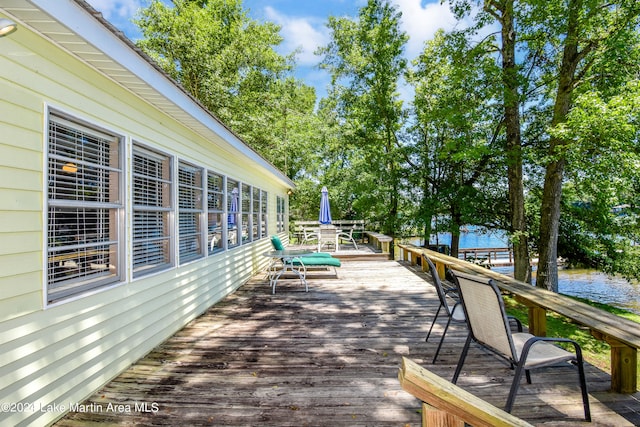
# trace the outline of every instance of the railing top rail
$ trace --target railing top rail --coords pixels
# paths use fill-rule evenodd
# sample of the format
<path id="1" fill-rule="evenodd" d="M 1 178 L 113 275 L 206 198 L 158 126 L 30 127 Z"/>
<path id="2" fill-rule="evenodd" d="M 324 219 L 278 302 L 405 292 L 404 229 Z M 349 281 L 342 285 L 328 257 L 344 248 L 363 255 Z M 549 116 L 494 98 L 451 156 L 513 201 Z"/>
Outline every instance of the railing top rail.
<path id="1" fill-rule="evenodd" d="M 532 426 L 531 424 L 506 412 L 475 396 L 461 388 L 440 377 L 409 359 L 402 357 L 402 365 L 398 377 L 403 389 L 422 401 L 461 420 L 475 426 L 507 426 L 518 427 Z"/>
<path id="2" fill-rule="evenodd" d="M 401 248 L 419 253 L 424 253 L 432 259 L 442 263 L 455 270 L 484 275 L 495 280 L 501 289 L 515 295 L 540 307 L 560 314 L 607 336 L 614 337 L 618 340 L 636 349 L 640 348 L 640 329 L 639 324 L 631 320 L 621 317 L 566 296 L 519 281 L 481 266 L 427 249 L 408 244 L 401 244 Z"/>

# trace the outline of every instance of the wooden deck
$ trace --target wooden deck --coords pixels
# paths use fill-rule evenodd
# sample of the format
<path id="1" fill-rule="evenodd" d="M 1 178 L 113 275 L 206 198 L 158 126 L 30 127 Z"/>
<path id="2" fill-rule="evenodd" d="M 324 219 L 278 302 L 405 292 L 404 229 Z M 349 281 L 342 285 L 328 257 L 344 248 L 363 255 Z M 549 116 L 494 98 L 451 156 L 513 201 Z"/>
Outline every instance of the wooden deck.
<path id="1" fill-rule="evenodd" d="M 309 273 L 309 293 L 295 279 L 278 285 L 277 295 L 271 295 L 265 275 L 260 274 L 185 328 L 83 403 L 86 412 L 71 413 L 58 422 L 59 426 L 114 425 L 311 426 L 420 426 L 420 402 L 401 389 L 397 376 L 402 356 L 408 357 L 447 379 L 451 379 L 466 333 L 462 326 L 451 325 L 437 365 L 429 364 L 439 340 L 438 333 L 426 344 L 424 338 L 438 304 L 434 288 L 424 280 L 430 277 L 402 263 L 386 260 L 344 259 L 338 278 L 320 271 Z M 522 384 L 512 413 L 536 425 L 584 425 L 576 371 L 562 368 L 549 372 L 533 373 L 533 385 Z M 587 375 L 593 420 L 592 426 L 640 426 L 640 393 L 625 395 L 609 393 L 609 375 L 589 365 Z M 471 350 L 458 385 L 501 408 L 505 403 L 513 372 L 493 356 L 475 348 Z"/>

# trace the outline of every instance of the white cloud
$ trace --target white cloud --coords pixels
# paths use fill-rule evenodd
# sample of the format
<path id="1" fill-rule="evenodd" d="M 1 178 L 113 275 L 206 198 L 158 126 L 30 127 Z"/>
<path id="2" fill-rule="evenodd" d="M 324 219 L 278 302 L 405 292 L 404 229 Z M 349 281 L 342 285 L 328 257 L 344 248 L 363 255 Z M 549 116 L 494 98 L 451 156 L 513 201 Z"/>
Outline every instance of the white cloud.
<path id="1" fill-rule="evenodd" d="M 134 40 L 140 37 L 140 31 L 138 27 L 132 23 L 132 19 L 136 16 L 138 10 L 149 6 L 151 0 L 87 0 L 88 3 L 97 10 L 102 13 L 103 17 L 117 28 L 125 33 L 130 39 Z"/>
<path id="2" fill-rule="evenodd" d="M 428 2 L 423 6 L 421 0 L 394 0 L 393 2 L 402 14 L 402 28 L 410 38 L 407 45 L 407 56 L 411 59 L 416 57 L 422 50 L 425 41 L 432 39 L 435 33 L 438 29 L 451 30 L 459 23 L 450 11 L 448 1 L 443 4 L 437 0 Z"/>
<path id="3" fill-rule="evenodd" d="M 315 50 L 320 46 L 328 44 L 329 38 L 324 19 L 309 17 L 302 17 L 288 16 L 280 13 L 271 7 L 265 7 L 265 15 L 267 19 L 281 26 L 281 34 L 284 39 L 282 47 L 284 51 L 283 54 L 288 54 L 299 48 L 297 59 L 298 66 L 311 66 L 315 65 L 319 62 L 319 58 L 314 55 Z"/>
<path id="4" fill-rule="evenodd" d="M 149 1 L 141 0 L 88 0 L 89 3 L 96 9 L 102 12 L 104 17 L 111 22 L 119 21 L 124 19 L 128 20 L 136 14 L 138 10 L 142 7 L 144 1 L 145 5 Z"/>
<path id="5" fill-rule="evenodd" d="M 424 0 L 392 0 L 402 14 L 401 27 L 410 37 L 405 51 L 409 59 L 415 58 L 422 51 L 425 41 L 430 40 L 438 29 L 450 30 L 460 24 L 450 11 L 448 1 L 443 4 L 438 0 L 429 0 L 423 6 Z M 297 57 L 299 66 L 313 66 L 319 62 L 319 58 L 313 54 L 318 47 L 327 45 L 329 41 L 329 32 L 326 26 L 327 17 L 297 16 L 288 15 L 277 10 L 268 5 L 264 9 L 265 19 L 276 23 L 282 27 L 281 34 L 284 39 L 281 53 L 287 54 L 297 49 L 301 50 Z M 363 7 L 367 0 L 361 0 Z M 357 18 L 357 14 L 351 17 Z"/>

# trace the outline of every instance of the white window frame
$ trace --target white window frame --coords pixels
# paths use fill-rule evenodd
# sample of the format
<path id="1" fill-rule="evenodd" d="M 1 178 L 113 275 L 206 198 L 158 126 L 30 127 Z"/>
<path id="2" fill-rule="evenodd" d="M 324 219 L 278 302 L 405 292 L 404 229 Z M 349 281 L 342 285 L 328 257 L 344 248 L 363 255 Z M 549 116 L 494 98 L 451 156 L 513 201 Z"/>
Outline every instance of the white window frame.
<path id="1" fill-rule="evenodd" d="M 178 239 L 178 254 L 179 264 L 185 264 L 202 258 L 205 254 L 206 241 L 205 232 L 206 228 L 204 224 L 205 218 L 205 200 L 206 188 L 205 181 L 206 177 L 204 168 L 183 160 L 178 161 L 178 172 L 176 176 L 177 185 Z"/>
<path id="2" fill-rule="evenodd" d="M 174 248 L 175 234 L 174 220 L 175 216 L 175 204 L 173 190 L 175 186 L 174 157 L 166 152 L 154 149 L 142 143 L 134 141 L 132 145 L 131 163 L 131 198 L 132 202 L 131 225 L 132 234 L 131 241 L 131 266 L 132 278 L 136 279 L 149 274 L 169 269 L 175 266 L 175 252 Z M 136 221 L 140 215 L 140 222 Z"/>
<path id="3" fill-rule="evenodd" d="M 261 238 L 266 238 L 268 235 L 268 193 L 264 190 L 260 190 L 261 197 L 260 212 L 260 234 Z"/>
<path id="4" fill-rule="evenodd" d="M 239 246 L 241 243 L 240 234 L 241 230 L 240 223 L 240 210 L 241 202 L 240 187 L 241 183 L 238 181 L 231 178 L 227 177 L 225 185 L 226 191 L 226 198 L 227 220 L 226 224 L 227 230 L 227 236 L 228 248 L 233 248 Z"/>
<path id="5" fill-rule="evenodd" d="M 207 232 L 208 252 L 209 256 L 225 250 L 227 246 L 227 232 L 226 228 L 227 222 L 224 218 L 227 218 L 226 177 L 219 173 L 207 169 Z M 219 186 L 212 188 L 212 176 L 219 180 Z"/>
<path id="6" fill-rule="evenodd" d="M 276 221 L 277 223 L 276 228 L 277 232 L 281 232 L 285 231 L 285 215 L 286 209 L 285 211 L 286 203 L 285 198 L 277 195 L 276 200 Z"/>
<path id="7" fill-rule="evenodd" d="M 101 127 L 50 108 L 47 112 L 46 143 L 46 163 L 45 170 L 47 187 L 46 194 L 45 231 L 46 259 L 45 278 L 45 304 L 49 305 L 91 292 L 124 281 L 126 269 L 124 259 L 125 207 L 124 196 L 125 174 L 125 148 L 124 137 Z"/>
<path id="8" fill-rule="evenodd" d="M 242 236 L 240 244 L 249 244 L 252 240 L 252 217 L 251 213 L 252 203 L 252 188 L 249 184 L 241 183 L 240 200 L 240 209 L 241 223 L 240 221 L 241 230 L 240 235 Z"/>
<path id="9" fill-rule="evenodd" d="M 261 190 L 253 185 L 251 189 L 251 241 L 258 241 L 261 237 Z"/>

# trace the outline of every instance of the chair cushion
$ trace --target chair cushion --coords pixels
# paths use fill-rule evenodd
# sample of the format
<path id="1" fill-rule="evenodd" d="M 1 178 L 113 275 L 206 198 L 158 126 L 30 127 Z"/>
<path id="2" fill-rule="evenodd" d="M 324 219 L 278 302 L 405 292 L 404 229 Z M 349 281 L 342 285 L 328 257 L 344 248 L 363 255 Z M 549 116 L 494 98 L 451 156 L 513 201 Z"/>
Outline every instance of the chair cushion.
<path id="1" fill-rule="evenodd" d="M 322 258 L 333 258 L 331 254 L 330 253 L 322 252 L 317 252 L 310 256 Z"/>
<path id="2" fill-rule="evenodd" d="M 293 265 L 299 265 L 303 264 L 306 266 L 327 266 L 340 267 L 341 263 L 339 259 L 333 257 L 329 257 L 312 255 L 293 259 Z M 299 261 L 302 260 L 302 263 Z"/>
<path id="3" fill-rule="evenodd" d="M 529 353 L 524 365 L 526 369 L 531 369 L 539 367 L 550 366 L 568 361 L 577 361 L 576 355 L 548 342 L 543 341 L 539 341 L 531 346 Z M 537 337 L 527 333 L 514 333 L 512 335 L 514 344 L 518 357 L 521 358 L 521 353 L 526 342 Z"/>
<path id="4" fill-rule="evenodd" d="M 278 236 L 273 235 L 272 237 L 271 235 L 271 242 L 275 250 L 285 250 L 284 246 Z"/>

